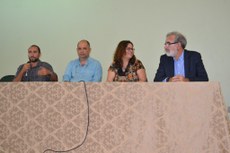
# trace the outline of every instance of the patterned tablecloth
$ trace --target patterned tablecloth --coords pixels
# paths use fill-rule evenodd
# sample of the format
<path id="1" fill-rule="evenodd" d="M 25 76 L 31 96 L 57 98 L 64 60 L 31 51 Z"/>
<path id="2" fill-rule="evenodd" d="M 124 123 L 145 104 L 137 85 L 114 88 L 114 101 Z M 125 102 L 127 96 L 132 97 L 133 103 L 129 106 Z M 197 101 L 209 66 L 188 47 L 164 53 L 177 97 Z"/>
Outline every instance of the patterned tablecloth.
<path id="1" fill-rule="evenodd" d="M 0 83 L 0 153 L 4 152 L 15 153 L 43 153 L 46 149 L 65 150 L 73 148 L 81 144 L 86 136 L 86 140 L 81 146 L 70 152 L 72 153 L 230 153 L 230 131 L 226 106 L 224 104 L 219 82 L 193 83 L 86 83 L 86 87 L 89 101 L 89 125 L 87 137 L 86 135 L 88 120 L 88 109 L 87 100 L 84 87 L 84 83 L 60 83 L 35 82 L 31 83 Z M 51 152 L 47 150 L 46 153 Z"/>

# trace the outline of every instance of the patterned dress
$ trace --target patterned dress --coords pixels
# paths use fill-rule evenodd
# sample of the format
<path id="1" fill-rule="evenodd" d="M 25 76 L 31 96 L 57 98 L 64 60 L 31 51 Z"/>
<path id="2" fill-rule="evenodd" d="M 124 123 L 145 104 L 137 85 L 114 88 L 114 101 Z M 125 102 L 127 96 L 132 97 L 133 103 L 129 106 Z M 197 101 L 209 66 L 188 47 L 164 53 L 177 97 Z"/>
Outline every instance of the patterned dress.
<path id="1" fill-rule="evenodd" d="M 135 82 L 139 81 L 138 74 L 137 76 L 137 71 L 140 69 L 145 69 L 144 66 L 140 60 L 136 60 L 134 64 L 129 63 L 125 71 L 123 71 L 121 67 L 117 68 L 116 66 L 115 68 L 115 64 L 114 62 L 110 65 L 109 70 L 115 72 L 115 77 L 113 81 L 120 82 Z"/>

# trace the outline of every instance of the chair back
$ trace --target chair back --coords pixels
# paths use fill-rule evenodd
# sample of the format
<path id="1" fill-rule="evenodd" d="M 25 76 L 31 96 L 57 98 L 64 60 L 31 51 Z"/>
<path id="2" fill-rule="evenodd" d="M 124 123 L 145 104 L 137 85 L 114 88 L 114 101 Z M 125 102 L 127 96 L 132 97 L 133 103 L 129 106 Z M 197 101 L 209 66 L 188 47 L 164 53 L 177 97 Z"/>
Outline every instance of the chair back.
<path id="1" fill-rule="evenodd" d="M 3 76 L 0 80 L 0 82 L 12 82 L 15 76 L 13 75 L 7 75 Z"/>

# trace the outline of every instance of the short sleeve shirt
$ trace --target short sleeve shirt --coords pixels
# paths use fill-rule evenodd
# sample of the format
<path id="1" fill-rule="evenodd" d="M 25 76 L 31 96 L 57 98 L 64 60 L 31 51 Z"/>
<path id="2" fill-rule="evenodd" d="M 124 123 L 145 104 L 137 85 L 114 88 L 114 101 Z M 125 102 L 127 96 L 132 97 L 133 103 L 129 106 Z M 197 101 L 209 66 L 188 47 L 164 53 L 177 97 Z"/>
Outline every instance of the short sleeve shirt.
<path id="1" fill-rule="evenodd" d="M 140 60 L 136 60 L 134 64 L 128 64 L 128 65 L 125 71 L 123 71 L 121 67 L 119 68 L 115 67 L 115 63 L 114 62 L 110 65 L 109 70 L 115 72 L 115 77 L 113 81 L 122 82 L 135 82 L 139 81 L 139 76 L 138 78 L 137 71 L 140 69 L 145 69 L 144 66 Z"/>

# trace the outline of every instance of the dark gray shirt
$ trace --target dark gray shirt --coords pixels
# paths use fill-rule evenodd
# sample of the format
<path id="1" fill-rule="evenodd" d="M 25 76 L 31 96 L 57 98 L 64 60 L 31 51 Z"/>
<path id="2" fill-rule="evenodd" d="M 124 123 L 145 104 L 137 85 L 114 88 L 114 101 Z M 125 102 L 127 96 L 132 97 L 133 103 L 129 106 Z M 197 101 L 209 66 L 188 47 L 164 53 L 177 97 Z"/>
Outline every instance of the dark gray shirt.
<path id="1" fill-rule="evenodd" d="M 31 67 L 23 76 L 21 81 L 51 81 L 50 75 L 43 76 L 39 76 L 38 73 L 39 69 L 41 69 L 43 67 L 51 71 L 52 73 L 53 71 L 53 70 L 52 66 L 48 63 L 40 61 L 38 61 L 37 65 L 35 67 Z M 21 65 L 20 65 L 16 73 L 16 77 L 22 69 L 24 64 L 23 64 Z"/>

